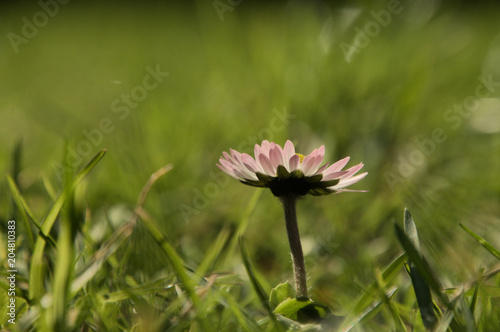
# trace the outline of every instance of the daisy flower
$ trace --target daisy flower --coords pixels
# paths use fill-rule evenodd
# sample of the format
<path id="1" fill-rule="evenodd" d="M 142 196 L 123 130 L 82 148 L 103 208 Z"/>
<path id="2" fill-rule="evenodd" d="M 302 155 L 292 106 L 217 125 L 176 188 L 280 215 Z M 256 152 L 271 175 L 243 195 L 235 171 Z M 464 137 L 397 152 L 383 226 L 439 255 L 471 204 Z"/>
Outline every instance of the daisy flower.
<path id="1" fill-rule="evenodd" d="M 320 166 L 323 161 L 325 150 L 324 145 L 312 151 L 309 155 L 305 156 L 295 152 L 295 147 L 289 139 L 283 147 L 275 143 L 264 140 L 261 145 L 255 145 L 253 156 L 230 149 L 230 153 L 224 152 L 217 165 L 221 170 L 245 184 L 256 187 L 269 188 L 274 195 L 280 198 L 283 205 L 286 224 L 294 271 L 296 296 L 300 298 L 307 298 L 307 279 L 303 254 L 296 216 L 296 203 L 298 198 L 307 194 L 316 195 L 324 195 L 355 190 L 345 188 L 363 179 L 368 173 L 355 174 L 363 167 L 361 163 L 346 170 L 342 170 L 349 161 L 349 157 L 340 160 L 331 165 L 327 164 Z"/>
<path id="2" fill-rule="evenodd" d="M 325 164 L 320 166 L 323 160 L 325 151 L 324 145 L 314 150 L 306 156 L 296 153 L 293 143 L 288 139 L 283 148 L 278 144 L 264 140 L 260 146 L 256 144 L 254 151 L 254 158 L 247 154 L 230 149 L 230 153 L 224 152 L 217 165 L 221 170 L 245 184 L 258 187 L 270 188 L 273 194 L 278 197 L 288 194 L 303 196 L 307 194 L 320 195 L 357 190 L 345 189 L 365 177 L 367 173 L 356 174 L 363 166 L 363 162 L 346 170 L 342 170 L 348 162 L 350 157 L 343 158 L 331 165 Z"/>

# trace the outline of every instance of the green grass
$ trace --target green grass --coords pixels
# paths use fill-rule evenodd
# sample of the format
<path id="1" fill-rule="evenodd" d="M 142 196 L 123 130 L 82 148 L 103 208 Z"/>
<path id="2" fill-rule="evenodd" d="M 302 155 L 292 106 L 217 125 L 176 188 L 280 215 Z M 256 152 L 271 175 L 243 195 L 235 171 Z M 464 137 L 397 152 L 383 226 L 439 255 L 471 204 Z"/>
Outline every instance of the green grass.
<path id="1" fill-rule="evenodd" d="M 500 325 L 499 231 L 500 163 L 500 85 L 498 4 L 419 4 L 402 0 L 401 11 L 369 38 L 369 42 L 347 60 L 341 45 L 355 45 L 358 31 L 375 25 L 374 14 L 387 9 L 387 2 L 358 2 L 339 5 L 286 3 L 258 4 L 244 1 L 219 16 L 211 1 L 196 1 L 185 5 L 71 2 L 59 6 L 58 12 L 15 52 L 8 33 L 22 35 L 23 17 L 32 22 L 34 15 L 42 10 L 38 3 L 1 5 L 0 77 L 0 259 L 2 263 L 0 298 L 0 327 L 10 330 L 207 331 L 314 329 L 316 323 L 328 330 L 372 331 L 391 330 L 492 331 Z M 215 166 L 222 152 L 233 148 L 250 153 L 263 138 L 283 144 L 289 138 L 305 154 L 324 144 L 328 162 L 351 156 L 350 166 L 362 161 L 370 174 L 353 188 L 369 192 L 302 198 L 297 208 L 312 304 L 297 302 L 283 282 L 294 280 L 280 202 L 267 190 L 247 187 L 226 176 Z M 16 220 L 16 325 L 7 322 L 8 286 L 8 220 Z M 129 106 L 120 98 L 156 81 L 147 77 L 153 71 L 163 72 L 144 97 Z M 321 315 L 319 323 L 305 320 Z"/>

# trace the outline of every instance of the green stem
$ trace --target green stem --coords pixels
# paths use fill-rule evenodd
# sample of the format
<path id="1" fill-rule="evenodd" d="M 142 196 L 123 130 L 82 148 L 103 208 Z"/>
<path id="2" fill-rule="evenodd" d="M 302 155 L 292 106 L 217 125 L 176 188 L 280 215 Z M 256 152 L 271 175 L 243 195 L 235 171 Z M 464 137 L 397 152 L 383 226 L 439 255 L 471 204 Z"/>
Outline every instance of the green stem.
<path id="1" fill-rule="evenodd" d="M 297 196 L 292 194 L 280 196 L 283 204 L 286 224 L 287 231 L 291 253 L 294 272 L 296 296 L 299 298 L 303 297 L 307 298 L 307 292 L 306 273 L 304 260 L 297 221 L 296 208 Z"/>

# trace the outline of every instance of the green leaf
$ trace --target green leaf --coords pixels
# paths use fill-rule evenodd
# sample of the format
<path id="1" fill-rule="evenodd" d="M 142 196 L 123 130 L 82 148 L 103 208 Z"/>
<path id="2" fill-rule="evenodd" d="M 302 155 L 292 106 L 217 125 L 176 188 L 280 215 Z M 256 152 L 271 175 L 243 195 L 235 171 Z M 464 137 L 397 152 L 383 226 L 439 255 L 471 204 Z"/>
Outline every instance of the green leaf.
<path id="1" fill-rule="evenodd" d="M 322 174 L 318 174 L 316 175 L 305 177 L 305 181 L 308 183 L 319 183 L 322 179 L 323 175 Z"/>
<path id="2" fill-rule="evenodd" d="M 280 179 L 286 179 L 290 177 L 290 173 L 288 171 L 283 165 L 279 165 L 277 168 L 277 174 Z"/>
<path id="3" fill-rule="evenodd" d="M 256 175 L 257 177 L 263 185 L 266 185 L 273 180 L 273 177 L 259 172 L 256 172 Z"/>
<path id="4" fill-rule="evenodd" d="M 296 320 L 297 318 L 297 312 L 301 309 L 313 303 L 312 299 L 306 299 L 288 298 L 282 302 L 275 308 L 274 313 L 283 315 L 288 318 Z"/>
<path id="5" fill-rule="evenodd" d="M 475 233 L 470 229 L 466 226 L 464 224 L 460 223 L 459 225 L 470 235 L 478 242 L 487 250 L 498 259 L 500 260 L 500 251 L 498 250 L 483 238 Z"/>
<path id="6" fill-rule="evenodd" d="M 325 188 L 333 186 L 339 183 L 340 180 L 338 179 L 331 179 L 333 180 L 325 181 L 321 182 L 317 184 L 320 188 L 325 189 Z"/>
<path id="7" fill-rule="evenodd" d="M 290 173 L 291 177 L 296 178 L 300 178 L 298 179 L 304 178 L 304 176 L 303 172 L 299 169 L 298 169 L 296 170 L 295 170 Z"/>
<path id="8" fill-rule="evenodd" d="M 287 281 L 285 282 L 280 284 L 273 288 L 271 291 L 269 300 L 272 307 L 275 308 L 281 303 L 287 299 L 289 298 L 293 298 L 295 293 L 293 286 Z"/>
<path id="9" fill-rule="evenodd" d="M 246 185 L 247 185 L 255 187 L 262 188 L 266 187 L 266 184 L 262 183 L 261 181 L 245 180 L 240 180 L 240 182 Z"/>

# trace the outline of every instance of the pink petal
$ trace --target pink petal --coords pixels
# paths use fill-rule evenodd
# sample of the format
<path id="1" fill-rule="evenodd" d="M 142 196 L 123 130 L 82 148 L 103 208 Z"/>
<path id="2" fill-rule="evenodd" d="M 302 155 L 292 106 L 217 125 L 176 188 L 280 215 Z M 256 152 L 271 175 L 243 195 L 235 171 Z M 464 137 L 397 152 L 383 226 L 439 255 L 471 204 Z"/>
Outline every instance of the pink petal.
<path id="1" fill-rule="evenodd" d="M 317 169 L 322 160 L 323 157 L 317 153 L 316 149 L 309 155 L 305 157 L 302 163 L 301 168 L 305 176 L 308 176 L 313 174 Z"/>
<path id="2" fill-rule="evenodd" d="M 223 157 L 228 161 L 234 164 L 235 162 L 234 158 L 230 156 L 227 152 L 224 151 L 223 153 Z"/>
<path id="3" fill-rule="evenodd" d="M 341 179 L 345 179 L 350 177 L 352 176 L 360 170 L 364 165 L 365 164 L 361 163 L 357 165 L 352 167 L 347 170 L 347 174 L 343 175 L 341 178 Z"/>
<path id="4" fill-rule="evenodd" d="M 282 158 L 283 160 L 285 156 L 285 155 L 284 151 L 282 147 L 280 145 L 276 144 L 275 148 L 278 150 Z"/>
<path id="5" fill-rule="evenodd" d="M 274 169 L 276 169 L 279 165 L 283 165 L 283 158 L 282 151 L 280 151 L 281 148 L 278 144 L 271 149 L 269 158 Z"/>
<path id="6" fill-rule="evenodd" d="M 237 177 L 234 173 L 227 170 L 225 168 L 218 164 L 216 164 L 221 170 L 230 176 L 238 180 L 241 179 Z"/>
<path id="7" fill-rule="evenodd" d="M 276 175 L 276 171 L 274 170 L 270 161 L 264 154 L 260 154 L 259 157 L 259 163 L 261 167 L 264 171 L 264 173 L 271 176 L 275 176 Z"/>
<path id="8" fill-rule="evenodd" d="M 239 177 L 241 176 L 242 179 L 251 179 L 256 180 L 257 178 L 255 174 L 255 172 L 253 172 L 246 167 L 243 163 L 234 164 L 221 158 L 220 161 L 221 165 L 225 167 L 226 169 L 230 170 Z"/>
<path id="9" fill-rule="evenodd" d="M 284 146 L 284 157 L 286 160 L 290 160 L 291 157 L 295 155 L 295 149 L 293 143 L 289 140 L 287 140 Z"/>
<path id="10" fill-rule="evenodd" d="M 300 158 L 298 155 L 294 154 L 289 160 L 289 167 L 288 171 L 291 172 L 295 170 L 299 167 L 300 163 Z"/>
<path id="11" fill-rule="evenodd" d="M 265 140 L 261 143 L 262 151 L 268 158 L 269 156 L 270 149 L 271 147 L 271 143 L 269 141 Z"/>
<path id="12" fill-rule="evenodd" d="M 242 170 L 236 169 L 234 169 L 234 172 L 236 175 L 237 176 L 241 179 L 243 180 L 246 179 L 251 179 L 253 178 L 249 178 L 244 175 L 241 171 Z"/>
<path id="13" fill-rule="evenodd" d="M 319 155 L 321 155 L 322 160 L 324 157 L 325 151 L 325 147 L 323 144 L 319 149 L 318 147 L 318 151 L 317 149 Z"/>
<path id="14" fill-rule="evenodd" d="M 258 161 L 258 158 L 261 153 L 263 153 L 262 148 L 257 144 L 255 144 L 254 149 L 254 156 L 256 161 Z"/>
<path id="15" fill-rule="evenodd" d="M 325 164 L 318 169 L 314 174 L 315 175 L 320 174 L 328 167 L 329 163 Z"/>
<path id="16" fill-rule="evenodd" d="M 249 170 L 254 173 L 256 172 L 260 172 L 262 171 L 259 167 L 255 160 L 249 155 L 245 153 L 243 153 L 241 157 L 243 163 L 247 168 Z"/>
<path id="17" fill-rule="evenodd" d="M 335 179 L 340 178 L 348 172 L 346 171 L 339 171 L 337 172 L 333 172 L 323 176 L 322 181 L 329 181 Z"/>
<path id="18" fill-rule="evenodd" d="M 239 179 L 235 174 L 232 167 L 231 166 L 224 163 L 225 161 L 226 163 L 228 162 L 222 159 L 221 161 L 221 165 L 217 164 L 218 167 L 223 171 L 229 175 L 237 179 Z"/>
<path id="19" fill-rule="evenodd" d="M 309 173 L 314 173 L 317 169 L 322 161 L 323 160 L 325 147 L 324 146 L 324 145 L 317 149 L 314 149 L 310 154 L 305 157 L 302 163 L 302 167 L 301 167 L 304 172 L 304 174 Z"/>
<path id="20" fill-rule="evenodd" d="M 342 181 L 342 180 L 336 185 L 328 188 L 332 188 L 339 189 L 344 188 L 359 181 L 365 177 L 368 173 L 366 172 L 361 174 L 360 174 L 348 179 L 349 180 Z"/>
<path id="21" fill-rule="evenodd" d="M 316 155 L 313 166 L 311 168 L 312 172 L 310 172 L 310 176 L 311 175 L 316 172 L 319 166 L 323 160 L 324 156 L 324 153 L 320 153 L 322 152 L 320 150 L 319 153 Z"/>
<path id="22" fill-rule="evenodd" d="M 351 157 L 346 157 L 336 162 L 326 169 L 323 173 L 324 176 L 328 174 L 333 172 L 340 171 L 348 162 L 350 158 Z"/>
<path id="23" fill-rule="evenodd" d="M 234 160 L 235 160 L 239 163 L 241 164 L 241 153 L 233 149 L 230 149 L 231 156 L 232 156 Z"/>

